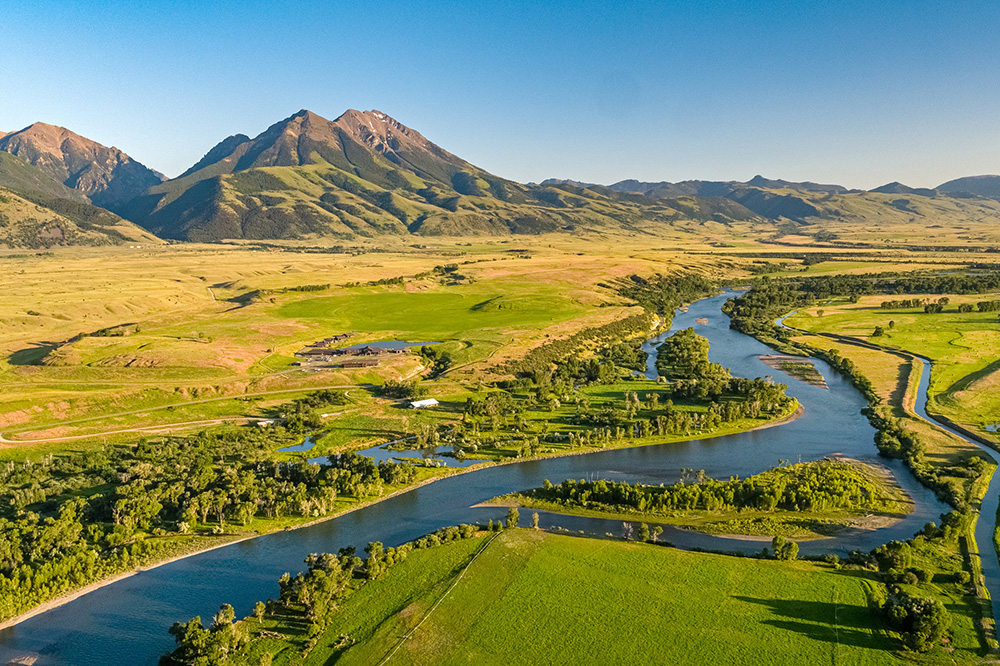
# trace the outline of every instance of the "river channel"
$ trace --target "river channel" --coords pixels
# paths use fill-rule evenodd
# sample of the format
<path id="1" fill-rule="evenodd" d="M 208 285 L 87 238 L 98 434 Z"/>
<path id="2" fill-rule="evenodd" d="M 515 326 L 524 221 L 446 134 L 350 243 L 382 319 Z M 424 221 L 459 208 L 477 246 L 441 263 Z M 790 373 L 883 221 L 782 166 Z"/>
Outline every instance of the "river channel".
<path id="1" fill-rule="evenodd" d="M 309 527 L 267 535 L 180 560 L 116 582 L 0 632 L 0 664 L 12 655 L 30 653 L 39 655 L 37 666 L 62 665 L 155 664 L 159 656 L 173 646 L 166 629 L 175 621 L 198 615 L 209 619 L 223 602 L 233 603 L 238 617 L 248 614 L 256 601 L 277 596 L 280 574 L 304 569 L 303 559 L 308 553 L 330 551 L 349 545 L 361 547 L 375 539 L 392 546 L 418 537 L 443 526 L 501 518 L 507 509 L 470 507 L 498 495 L 572 478 L 602 478 L 654 484 L 675 482 L 684 469 L 705 470 L 711 477 L 748 476 L 786 462 L 811 461 L 835 455 L 874 460 L 877 453 L 873 439 L 874 431 L 861 413 L 866 401 L 847 381 L 820 360 L 815 363 L 830 388 L 812 387 L 765 365 L 757 356 L 774 352 L 761 343 L 729 328 L 729 319 L 719 310 L 731 293 L 701 300 L 676 314 L 670 331 L 691 327 L 711 341 L 710 358 L 742 377 L 775 376 L 805 408 L 799 419 L 773 428 L 707 439 L 494 466 L 444 479 L 350 513 Z M 856 531 L 837 538 L 801 543 L 801 553 L 844 552 L 869 548 L 893 539 L 905 539 L 950 509 L 916 481 L 898 461 L 881 460 L 915 501 L 914 512 L 891 527 L 875 531 Z M 683 530 L 671 530 L 660 538 L 680 547 L 758 552 L 765 543 L 713 537 Z M 545 516 L 565 528 L 599 534 L 611 532 L 612 521 Z M 646 344 L 649 352 L 659 343 L 656 338 Z"/>

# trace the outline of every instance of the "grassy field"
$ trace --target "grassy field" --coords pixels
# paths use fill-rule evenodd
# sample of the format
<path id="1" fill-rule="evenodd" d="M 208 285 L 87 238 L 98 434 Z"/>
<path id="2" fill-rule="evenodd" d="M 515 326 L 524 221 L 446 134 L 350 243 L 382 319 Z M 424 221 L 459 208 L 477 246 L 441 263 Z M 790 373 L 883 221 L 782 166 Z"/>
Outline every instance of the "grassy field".
<path id="1" fill-rule="evenodd" d="M 45 451 L 85 447 L 103 439 L 126 441 L 135 435 L 116 432 L 146 426 L 179 433 L 209 427 L 216 419 L 266 416 L 259 404 L 285 392 L 362 385 L 421 373 L 423 368 L 414 356 L 394 357 L 375 370 L 309 370 L 292 366 L 295 352 L 308 342 L 345 330 L 358 333 L 352 342 L 400 339 L 443 342 L 456 364 L 441 380 L 475 385 L 485 370 L 551 339 L 616 319 L 630 311 L 604 283 L 629 274 L 693 270 L 734 277 L 754 265 L 753 252 L 781 250 L 780 246 L 736 239 L 739 231 L 708 221 L 703 224 L 680 223 L 652 232 L 559 234 L 501 239 L 427 238 L 417 245 L 390 238 L 359 242 L 350 251 L 308 252 L 293 242 L 274 250 L 253 249 L 248 245 L 148 245 L 130 248 L 54 248 L 42 254 L 0 253 L 0 281 L 6 297 L 0 311 L 0 433 L 9 440 L 50 440 Z M 838 258 L 807 267 L 806 272 L 848 272 L 922 269 L 956 264 L 957 254 L 941 253 L 902 260 L 892 251 L 844 248 Z M 73 337 L 132 322 L 140 329 L 125 337 Z M 787 261 L 797 272 L 805 249 L 796 249 Z M 331 285 L 327 290 L 311 292 L 286 291 L 308 285 Z M 434 266 L 458 265 L 447 277 L 433 272 Z M 371 286 L 387 278 L 403 278 L 403 284 Z M 21 455 L 0 442 L 0 456 Z M 247 300 L 246 295 L 259 290 L 259 298 Z M 988 413 L 990 404 L 975 407 Z"/>
<path id="2" fill-rule="evenodd" d="M 614 654 L 614 663 L 729 664 L 798 664 L 802 663 L 883 664 L 900 661 L 898 640 L 884 627 L 876 609 L 885 591 L 873 572 L 805 562 L 782 562 L 678 551 L 654 545 L 578 538 L 522 529 L 505 531 L 468 565 L 483 540 L 473 539 L 413 553 L 384 580 L 367 584 L 350 597 L 306 659 L 299 650 L 302 638 L 294 626 L 267 621 L 262 628 L 281 632 L 284 636 L 253 641 L 242 663 L 258 664 L 263 653 L 275 654 L 274 664 L 379 664 L 400 644 L 385 664 L 559 664 L 604 663 Z M 926 663 L 977 662 L 979 647 L 968 606 L 949 584 L 928 583 L 919 591 L 945 600 L 953 617 L 950 652 L 940 647 L 917 660 Z M 349 648 L 338 647 L 344 635 L 349 636 Z M 944 560 L 945 570 L 955 564 Z"/>
<path id="3" fill-rule="evenodd" d="M 882 310 L 880 303 L 891 298 L 887 296 L 866 296 L 855 304 L 841 301 L 824 304 L 804 310 L 786 320 L 787 325 L 805 330 L 845 335 L 886 347 L 904 350 L 930 358 L 934 363 L 929 390 L 929 411 L 941 414 L 989 439 L 1000 442 L 986 427 L 1000 423 L 1000 325 L 996 312 L 958 313 L 958 304 L 1000 299 L 999 294 L 948 297 L 950 301 L 943 313 L 925 314 L 922 308 Z M 892 373 L 894 363 L 887 354 L 885 359 L 872 364 L 877 374 Z M 872 337 L 876 326 L 882 326 L 885 335 Z M 928 299 L 937 300 L 938 295 L 924 295 Z M 884 384 L 890 378 L 882 376 L 879 380 Z M 875 382 L 877 377 L 868 375 Z"/>
<path id="4" fill-rule="evenodd" d="M 445 380 L 474 381 L 484 365 L 503 361 L 547 340 L 621 317 L 630 307 L 600 307 L 621 301 L 598 281 L 651 269 L 654 259 L 666 269 L 678 258 L 663 252 L 636 259 L 623 249 L 611 256 L 594 245 L 584 254 L 533 241 L 529 259 L 507 252 L 508 244 L 479 240 L 474 244 L 439 242 L 436 247 L 361 254 L 313 254 L 195 246 L 144 247 L 140 250 L 88 248 L 61 249 L 31 258 L 0 256 L 0 281 L 7 295 L 0 312 L 0 432 L 10 439 L 48 439 L 219 418 L 260 415 L 251 405 L 231 398 L 334 386 L 349 386 L 414 375 L 423 369 L 414 356 L 393 357 L 376 370 L 310 372 L 293 366 L 294 352 L 310 342 L 338 332 L 354 331 L 353 343 L 391 339 L 442 341 L 456 364 Z M 299 286 L 331 284 L 326 291 L 273 293 L 246 305 L 228 300 L 258 289 L 278 291 Z M 137 323 L 140 331 L 121 337 L 86 337 L 72 341 L 73 336 L 127 323 Z M 463 280 L 429 275 L 436 265 L 458 263 Z M 405 277 L 402 285 L 343 287 L 347 284 L 365 284 L 389 277 Z M 717 261 L 707 257 L 695 263 L 710 265 Z"/>
<path id="5" fill-rule="evenodd" d="M 943 480 L 961 487 L 969 482 L 968 477 L 948 473 L 948 468 L 962 468 L 971 457 L 989 458 L 981 449 L 915 416 L 912 411 L 916 393 L 918 378 L 913 371 L 911 363 L 904 358 L 888 352 L 862 347 L 826 338 L 818 338 L 814 336 L 801 336 L 794 339 L 798 342 L 806 343 L 828 350 L 836 350 L 841 356 L 851 359 L 872 382 L 877 393 L 890 407 L 894 416 L 905 421 L 906 427 L 916 433 L 927 446 L 927 461 L 935 466 Z M 971 492 L 972 498 L 980 498 L 986 489 L 985 484 L 979 483 Z M 992 474 L 988 473 L 984 479 L 989 479 Z M 992 466 L 993 460 L 988 461 Z"/>

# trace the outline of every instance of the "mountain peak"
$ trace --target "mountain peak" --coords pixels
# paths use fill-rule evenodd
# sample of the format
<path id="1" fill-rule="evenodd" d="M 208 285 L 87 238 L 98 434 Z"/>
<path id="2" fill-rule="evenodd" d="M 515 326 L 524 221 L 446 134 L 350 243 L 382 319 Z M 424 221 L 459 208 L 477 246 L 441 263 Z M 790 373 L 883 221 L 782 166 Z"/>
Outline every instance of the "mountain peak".
<path id="1" fill-rule="evenodd" d="M 315 123 L 317 122 L 324 123 L 330 122 L 325 118 L 307 109 L 301 109 L 290 117 L 287 121 L 298 120 L 304 123 Z"/>
<path id="2" fill-rule="evenodd" d="M 15 155 L 68 187 L 80 191 L 96 204 L 114 210 L 150 187 L 163 181 L 162 176 L 133 160 L 118 148 L 105 146 L 62 127 L 41 122 L 37 122 L 21 130 L 0 136 L 0 150 Z"/>
<path id="3" fill-rule="evenodd" d="M 868 191 L 870 192 L 886 194 L 909 194 L 933 197 L 937 195 L 937 191 L 929 188 L 913 188 L 905 185 L 897 181 L 894 181 Z"/>
<path id="4" fill-rule="evenodd" d="M 939 185 L 936 189 L 947 193 L 956 194 L 965 192 L 976 195 L 996 199 L 1000 199 L 1000 175 L 978 175 L 954 179 Z"/>

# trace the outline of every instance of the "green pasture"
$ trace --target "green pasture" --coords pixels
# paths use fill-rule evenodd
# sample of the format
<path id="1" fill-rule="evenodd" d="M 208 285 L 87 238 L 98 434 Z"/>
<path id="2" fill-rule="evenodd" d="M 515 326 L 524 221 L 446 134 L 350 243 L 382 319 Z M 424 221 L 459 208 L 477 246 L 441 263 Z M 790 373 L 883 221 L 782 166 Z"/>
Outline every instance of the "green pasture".
<path id="1" fill-rule="evenodd" d="M 302 662 L 294 646 L 302 641 L 301 628 L 275 625 L 264 628 L 284 633 L 286 638 L 255 641 L 245 657 L 247 664 L 257 664 L 263 651 L 275 654 L 274 664 L 379 664 L 411 630 L 416 629 L 387 662 L 390 666 L 472 664 L 488 665 L 605 663 L 606 655 L 615 655 L 614 663 L 722 664 L 783 664 L 822 663 L 881 665 L 900 661 L 898 640 L 885 630 L 873 604 L 878 604 L 885 591 L 874 573 L 806 562 L 782 562 L 679 551 L 655 545 L 577 538 L 521 529 L 503 532 L 468 568 L 450 593 L 449 588 L 481 543 L 480 538 L 413 553 L 379 582 L 369 583 L 348 599 L 311 654 Z M 977 660 L 978 641 L 963 600 L 946 596 L 954 615 L 951 655 L 939 648 L 919 661 L 934 663 Z M 336 647 L 344 634 L 355 642 L 345 649 Z"/>
<path id="2" fill-rule="evenodd" d="M 980 431 L 986 436 L 985 426 L 1000 422 L 1000 322 L 997 312 L 958 312 L 958 304 L 1000 299 L 1000 295 L 950 296 L 943 313 L 924 314 L 923 308 L 885 309 L 880 308 L 881 301 L 906 298 L 911 296 L 865 296 L 856 304 L 839 301 L 806 309 L 785 320 L 788 325 L 812 332 L 832 333 L 863 339 L 875 344 L 919 354 L 931 359 L 934 364 L 929 391 L 932 409 Z M 872 335 L 877 325 L 883 327 L 884 335 L 876 337 Z M 935 301 L 940 295 L 925 295 Z"/>

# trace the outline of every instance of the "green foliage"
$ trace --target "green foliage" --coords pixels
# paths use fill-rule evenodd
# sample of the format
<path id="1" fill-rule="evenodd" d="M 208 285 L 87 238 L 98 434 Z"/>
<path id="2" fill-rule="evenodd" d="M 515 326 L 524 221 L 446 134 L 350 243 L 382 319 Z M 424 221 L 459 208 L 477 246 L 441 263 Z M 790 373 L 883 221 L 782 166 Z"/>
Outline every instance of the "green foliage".
<path id="1" fill-rule="evenodd" d="M 653 314 L 642 314 L 615 321 L 600 327 L 585 329 L 565 339 L 553 341 L 533 349 L 522 359 L 505 363 L 501 370 L 517 376 L 530 376 L 534 374 L 551 372 L 553 364 L 576 352 L 586 344 L 617 342 L 622 339 L 648 332 L 653 324 Z"/>
<path id="2" fill-rule="evenodd" d="M 509 529 L 518 527 L 519 519 L 519 513 L 517 507 L 511 507 L 508 509 L 507 516 L 505 526 Z"/>
<path id="3" fill-rule="evenodd" d="M 907 648 L 920 652 L 926 652 L 942 641 L 951 625 L 951 618 L 942 602 L 938 599 L 910 595 L 900 590 L 890 595 L 883 609 L 888 622 L 900 633 Z"/>
<path id="4" fill-rule="evenodd" d="M 741 480 L 716 481 L 699 473 L 697 483 L 680 483 L 664 486 L 649 486 L 604 480 L 590 481 L 566 480 L 556 485 L 548 483 L 543 487 L 526 492 L 524 496 L 573 507 L 617 513 L 633 512 L 651 515 L 669 515 L 677 511 L 720 511 L 738 509 L 797 511 L 818 511 L 844 509 L 881 512 L 894 507 L 894 499 L 884 487 L 849 463 L 836 461 L 819 461 L 778 468 Z"/>
<path id="5" fill-rule="evenodd" d="M 335 455 L 325 465 L 275 461 L 272 452 L 276 439 L 298 437 L 284 430 L 245 429 L 141 441 L 135 446 L 109 446 L 93 451 L 21 463 L 9 462 L 0 467 L 0 618 L 10 617 L 67 590 L 156 559 L 168 543 L 147 537 L 171 529 L 182 535 L 194 524 L 222 531 L 227 524 L 246 525 L 257 517 L 278 518 L 285 516 L 317 517 L 334 510 L 339 497 L 365 498 L 382 494 L 385 485 L 409 484 L 417 473 L 411 464 L 375 463 L 369 458 L 350 454 Z M 302 399 L 296 406 L 321 405 L 343 397 L 332 390 Z"/>
<path id="6" fill-rule="evenodd" d="M 657 367 L 660 374 L 673 379 L 673 394 L 678 397 L 692 397 L 700 400 L 717 399 L 725 392 L 731 383 L 732 377 L 728 370 L 721 365 L 708 360 L 709 343 L 707 339 L 695 333 L 691 327 L 677 332 L 665 340 L 658 350 Z"/>
<path id="7" fill-rule="evenodd" d="M 389 379 L 381 387 L 376 388 L 376 392 L 379 396 L 395 399 L 419 399 L 426 396 L 428 392 L 426 388 L 419 385 L 418 380 L 397 380 Z"/>
<path id="8" fill-rule="evenodd" d="M 618 294 L 636 302 L 648 310 L 665 317 L 668 323 L 675 309 L 687 302 L 692 302 L 710 294 L 715 288 L 714 282 L 700 275 L 688 274 L 677 276 L 657 275 L 647 278 L 635 275 L 617 280 L 613 287 Z"/>
<path id="9" fill-rule="evenodd" d="M 775 559 L 788 561 L 797 559 L 799 549 L 798 544 L 779 535 L 772 538 L 772 549 Z"/>
<path id="10" fill-rule="evenodd" d="M 447 351 L 431 345 L 424 345 L 416 351 L 431 367 L 430 377 L 436 377 L 450 368 L 452 364 L 452 355 Z"/>

